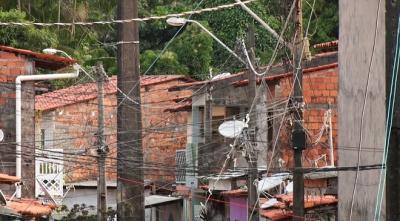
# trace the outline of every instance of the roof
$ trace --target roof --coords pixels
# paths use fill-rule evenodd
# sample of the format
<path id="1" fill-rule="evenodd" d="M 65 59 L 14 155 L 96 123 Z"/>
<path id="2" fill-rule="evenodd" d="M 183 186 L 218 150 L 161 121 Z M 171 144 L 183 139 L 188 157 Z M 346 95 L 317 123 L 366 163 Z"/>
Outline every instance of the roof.
<path id="1" fill-rule="evenodd" d="M 78 182 L 68 183 L 64 184 L 64 186 L 68 186 L 73 185 L 75 187 L 81 187 L 85 188 L 97 187 L 98 185 L 98 184 L 97 180 L 88 180 L 90 181 L 86 181 Z M 106 183 L 107 187 L 112 187 L 116 188 L 117 186 L 117 184 L 115 180 L 107 180 Z"/>
<path id="2" fill-rule="evenodd" d="M 98 184 L 97 180 L 86 180 L 88 181 L 73 182 L 69 183 L 65 183 L 64 186 L 68 186 L 72 185 L 76 188 L 97 188 Z M 117 181 L 115 180 L 108 180 L 106 181 L 107 187 L 112 187 L 116 188 L 117 186 Z M 151 185 L 151 184 L 150 180 L 145 180 L 144 182 L 145 186 L 147 186 Z"/>
<path id="3" fill-rule="evenodd" d="M 35 97 L 35 110 L 42 111 L 46 111 L 69 105 L 86 101 L 91 100 L 97 98 L 97 87 L 96 83 L 85 83 L 51 92 L 40 95 Z M 141 87 L 157 84 L 163 83 L 175 80 L 181 80 L 185 82 L 189 82 L 194 81 L 190 78 L 182 75 L 153 75 L 149 76 L 141 76 Z M 117 77 L 113 76 L 110 80 L 105 83 L 104 86 L 105 94 L 117 94 Z"/>
<path id="4" fill-rule="evenodd" d="M 13 210 L 4 206 L 0 206 L 0 215 L 12 217 L 21 218 L 21 215 Z"/>
<path id="5" fill-rule="evenodd" d="M 325 70 L 338 67 L 338 63 L 336 62 L 334 63 L 325 65 L 321 65 L 321 66 L 303 69 L 303 74 L 312 73 L 323 70 Z M 267 76 L 263 78 L 266 82 L 274 81 L 293 76 L 293 74 L 292 72 L 289 72 L 285 73 L 277 75 Z M 240 87 L 248 85 L 248 80 L 240 80 L 242 81 L 237 81 L 231 84 L 234 85 L 236 87 Z M 257 81 L 258 85 L 261 81 L 261 79 L 258 79 Z"/>
<path id="6" fill-rule="evenodd" d="M 339 41 L 337 40 L 333 40 L 335 41 L 326 42 L 313 45 L 313 48 L 318 49 L 328 49 L 332 48 L 337 49 L 339 44 Z"/>
<path id="7" fill-rule="evenodd" d="M 2 51 L 12 53 L 19 55 L 22 55 L 32 59 L 34 62 L 35 60 L 35 66 L 41 68 L 52 70 L 57 70 L 71 65 L 78 62 L 76 60 L 69 58 L 59 56 L 55 55 L 51 55 L 42 53 L 34 52 L 29 50 L 13 48 L 8 46 L 0 45 L 0 51 Z"/>
<path id="8" fill-rule="evenodd" d="M 224 191 L 223 190 L 220 194 L 224 196 L 236 196 L 234 197 L 247 196 L 248 194 L 248 190 L 246 189 L 241 188 L 239 189 Z"/>
<path id="9" fill-rule="evenodd" d="M 18 213 L 23 215 L 30 216 L 45 216 L 51 214 L 52 210 L 56 208 L 55 207 L 48 205 L 44 205 L 40 202 L 36 200 L 30 199 L 19 199 L 21 200 L 16 200 L 10 201 L 8 202 L 6 207 L 13 210 Z"/>
<path id="10" fill-rule="evenodd" d="M 293 194 L 284 194 L 275 196 L 277 202 L 273 205 L 270 204 L 270 207 L 266 209 L 261 209 L 260 213 L 263 217 L 267 217 L 271 220 L 285 220 L 292 217 L 293 213 L 291 209 L 293 205 Z M 318 207 L 333 205 L 336 205 L 338 201 L 336 197 L 329 195 L 323 196 L 305 196 L 304 203 L 304 207 L 307 211 L 307 209 L 312 209 Z M 266 200 L 260 201 L 262 204 L 266 203 Z"/>
<path id="11" fill-rule="evenodd" d="M 220 82 L 232 81 L 235 86 L 242 86 L 247 85 L 246 71 L 242 71 L 235 74 L 230 75 L 215 79 L 209 80 L 186 83 L 170 87 L 169 90 L 172 91 L 178 90 L 197 89 L 201 86 L 208 84 L 212 84 Z M 310 72 L 317 71 L 319 67 L 323 69 L 330 65 L 337 66 L 337 58 L 338 54 L 337 51 L 333 51 L 327 52 L 317 54 L 313 56 L 311 61 L 304 62 L 303 72 L 307 73 L 307 71 Z M 278 80 L 292 75 L 292 72 L 287 72 L 285 69 L 284 64 L 277 64 L 270 67 L 269 71 L 269 75 L 264 78 L 269 81 Z M 268 68 L 266 67 L 262 67 L 261 70 Z M 235 85 L 236 82 L 239 85 Z"/>
<path id="12" fill-rule="evenodd" d="M 21 181 L 20 180 L 18 177 L 0 173 L 0 184 L 13 184 Z"/>
<path id="13" fill-rule="evenodd" d="M 158 205 L 171 203 L 173 202 L 180 201 L 183 199 L 179 197 L 162 196 L 160 195 L 150 195 L 145 197 L 145 207 L 153 207 Z"/>
<path id="14" fill-rule="evenodd" d="M 191 99 L 189 100 L 183 101 L 171 108 L 166 109 L 163 111 L 168 112 L 174 112 L 187 111 L 191 111 L 192 109 L 192 101 Z"/>

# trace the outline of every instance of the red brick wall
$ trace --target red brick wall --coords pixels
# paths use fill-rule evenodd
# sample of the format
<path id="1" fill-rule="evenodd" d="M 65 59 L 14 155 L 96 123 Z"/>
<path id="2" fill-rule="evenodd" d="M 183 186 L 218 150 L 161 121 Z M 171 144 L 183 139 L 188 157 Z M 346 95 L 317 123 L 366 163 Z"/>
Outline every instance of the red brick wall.
<path id="1" fill-rule="evenodd" d="M 327 69 L 310 72 L 305 72 L 303 78 L 303 92 L 305 104 L 306 106 L 304 110 L 304 126 L 311 135 L 308 141 L 308 147 L 303 153 L 303 157 L 304 167 L 313 166 L 313 161 L 324 154 L 327 156 L 326 162 L 330 163 L 330 158 L 328 140 L 328 133 L 324 132 L 323 136 L 317 144 L 312 144 L 316 139 L 318 133 L 323 125 L 324 115 L 330 104 L 332 108 L 332 121 L 335 162 L 337 162 L 337 153 L 336 149 L 337 143 L 337 107 L 336 109 L 338 94 L 338 67 L 332 67 Z M 281 158 L 286 162 L 285 167 L 293 167 L 293 153 L 290 135 L 291 128 L 290 123 L 286 121 L 282 130 L 280 140 Z M 289 96 L 292 89 L 293 82 L 293 78 L 285 78 L 280 81 L 281 96 L 285 97 Z M 325 165 L 325 161 L 321 160 L 317 162 L 318 166 L 321 166 Z"/>
<path id="2" fill-rule="evenodd" d="M 17 76 L 27 74 L 33 74 L 34 64 L 23 56 L 18 56 L 12 53 L 4 52 L 0 52 L 0 129 L 2 129 L 5 134 L 5 138 L 0 144 L 0 173 L 6 173 L 11 175 L 15 175 L 15 147 L 15 80 Z M 33 197 L 34 195 L 33 188 L 34 190 L 34 174 L 35 176 L 34 166 L 34 88 L 32 83 L 25 82 L 22 86 L 22 135 L 22 180 L 25 186 L 22 188 L 24 197 Z M 1 187 L 2 191 L 8 194 L 12 194 L 16 188 L 12 186 L 7 187 Z"/>
<path id="3" fill-rule="evenodd" d="M 189 91 L 167 92 L 169 87 L 182 83 L 181 79 L 147 86 L 141 88 L 142 106 L 143 142 L 145 167 L 152 167 L 154 168 L 145 170 L 145 178 L 153 181 L 162 183 L 171 182 L 175 179 L 173 168 L 175 164 L 175 154 L 176 150 L 185 148 L 186 140 L 186 130 L 187 112 L 182 112 L 174 113 L 164 112 L 165 109 L 174 107 L 176 104 L 172 99 L 188 95 Z M 53 111 L 49 111 L 41 113 L 37 112 L 37 135 L 41 127 L 45 127 L 45 120 L 53 122 L 54 132 L 53 137 L 55 141 L 50 145 L 54 148 L 62 148 L 66 152 L 71 152 L 80 150 L 91 156 L 81 156 L 78 158 L 71 154 L 66 154 L 65 178 L 67 182 L 72 182 L 97 179 L 97 168 L 96 159 L 92 156 L 96 154 L 95 139 L 93 135 L 97 132 L 97 100 L 91 100 L 63 107 Z M 112 179 L 116 177 L 116 164 L 117 142 L 116 138 L 117 126 L 117 105 L 116 94 L 111 95 L 107 95 L 104 102 L 105 108 L 106 141 L 110 150 L 106 169 L 108 178 Z"/>

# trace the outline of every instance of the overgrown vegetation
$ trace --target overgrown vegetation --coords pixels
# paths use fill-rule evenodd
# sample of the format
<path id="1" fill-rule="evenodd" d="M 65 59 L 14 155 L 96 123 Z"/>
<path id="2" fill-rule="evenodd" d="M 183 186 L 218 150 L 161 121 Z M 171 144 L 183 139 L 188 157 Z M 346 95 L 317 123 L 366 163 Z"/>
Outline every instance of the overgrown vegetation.
<path id="1" fill-rule="evenodd" d="M 207 79 L 211 66 L 214 73 L 236 71 L 243 66 L 223 48 L 197 26 L 193 24 L 186 25 L 161 56 L 161 51 L 180 28 L 170 26 L 163 20 L 140 22 L 140 30 L 141 72 L 148 74 L 185 74 L 198 79 Z M 117 52 L 116 39 L 117 25 L 99 25 L 87 27 L 82 26 L 60 27 L 54 26 L 45 28 L 30 26 L 26 27 L 12 26 L 0 28 L 0 43 L 7 45 L 39 51 L 47 47 L 54 47 L 65 51 L 79 60 L 84 67 L 91 67 L 99 60 L 103 61 L 107 72 L 111 75 L 117 73 L 116 61 L 115 57 Z M 116 18 L 116 0 L 20 0 L 20 8 L 16 0 L 2 0 L 0 4 L 0 21 L 5 22 L 9 21 L 64 22 L 109 20 Z M 240 53 L 241 49 L 238 45 L 238 39 L 244 38 L 248 25 L 253 25 L 256 29 L 256 52 L 260 64 L 266 64 L 270 57 L 276 40 L 240 7 L 231 9 L 194 15 L 192 19 L 199 21 L 230 47 Z M 338 39 L 338 0 L 316 0 L 314 11 L 310 27 L 309 38 L 312 44 Z M 215 6 L 234 2 L 231 0 L 198 1 L 190 0 L 140 0 L 139 16 L 161 15 Z M 259 0 L 248 6 L 279 33 L 289 10 L 292 0 Z M 312 0 L 304 1 L 304 23 L 308 23 L 308 18 L 311 11 Z M 291 27 L 284 36 L 286 40 L 291 41 Z M 283 50 L 279 57 L 287 56 Z M 159 61 L 154 61 L 160 55 Z"/>

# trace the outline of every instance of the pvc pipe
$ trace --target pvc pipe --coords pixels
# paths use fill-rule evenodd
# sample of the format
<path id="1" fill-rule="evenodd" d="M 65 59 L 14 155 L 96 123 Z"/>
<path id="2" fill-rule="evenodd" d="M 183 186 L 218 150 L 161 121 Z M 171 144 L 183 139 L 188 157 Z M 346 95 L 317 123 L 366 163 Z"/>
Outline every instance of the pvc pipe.
<path id="1" fill-rule="evenodd" d="M 31 75 L 21 75 L 16 78 L 16 136 L 16 177 L 21 178 L 22 174 L 22 157 L 21 159 L 22 151 L 22 98 L 22 82 L 25 81 L 49 80 L 62 79 L 75 78 L 79 76 L 79 72 L 80 66 L 76 64 L 74 67 L 75 73 L 63 73 L 53 74 Z M 16 198 L 21 198 L 21 185 L 17 185 L 16 194 Z"/>
<path id="2" fill-rule="evenodd" d="M 333 140 L 333 136 L 332 119 L 332 112 L 330 108 L 328 111 L 328 115 L 329 131 L 329 140 L 328 140 L 330 148 L 330 164 L 333 168 L 335 166 L 334 163 L 334 153 Z"/>

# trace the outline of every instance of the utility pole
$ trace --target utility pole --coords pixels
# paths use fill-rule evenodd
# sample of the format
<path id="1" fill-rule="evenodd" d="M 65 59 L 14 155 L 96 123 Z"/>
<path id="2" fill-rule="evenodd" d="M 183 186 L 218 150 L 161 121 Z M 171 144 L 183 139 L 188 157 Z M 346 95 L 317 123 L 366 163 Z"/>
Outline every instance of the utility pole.
<path id="1" fill-rule="evenodd" d="M 101 62 L 98 62 L 96 66 L 97 82 L 97 88 L 98 98 L 97 96 L 98 104 L 98 127 L 97 138 L 98 151 L 97 149 L 98 157 L 98 182 L 97 191 L 98 195 L 97 200 L 97 221 L 107 221 L 107 207 L 106 203 L 107 191 L 105 173 L 105 161 L 107 153 L 107 150 L 104 133 L 104 82 L 105 72 Z"/>
<path id="2" fill-rule="evenodd" d="M 302 152 L 306 145 L 305 132 L 303 128 L 303 103 L 302 80 L 303 76 L 302 67 L 302 58 L 304 41 L 303 40 L 302 13 L 302 0 L 296 0 L 296 3 L 294 13 L 295 35 L 293 53 L 294 58 L 293 59 L 294 68 L 293 72 L 294 86 L 294 94 L 292 99 L 292 103 L 295 107 L 293 114 L 293 119 L 292 142 L 294 150 L 294 160 L 295 166 L 294 171 L 293 182 L 293 209 L 294 215 L 293 220 L 304 220 L 304 180 L 302 168 Z"/>
<path id="3" fill-rule="evenodd" d="M 253 146 L 257 128 L 256 129 L 256 125 L 257 119 L 256 120 L 257 113 L 251 114 L 250 112 L 250 119 L 248 123 L 249 127 L 248 130 L 255 136 L 249 136 L 250 138 L 246 156 L 246 159 L 249 167 L 248 170 L 247 186 L 248 188 L 248 221 L 259 221 L 258 194 L 257 189 L 254 183 L 254 181 L 258 179 L 257 156 L 256 150 Z M 248 28 L 247 38 L 248 36 L 248 53 L 252 64 L 256 63 L 255 62 L 255 39 L 254 28 L 251 24 Z M 248 83 L 249 110 L 251 108 L 253 101 L 256 96 L 256 75 L 249 69 L 248 74 L 249 85 Z"/>
<path id="4" fill-rule="evenodd" d="M 137 22 L 125 22 L 118 24 L 118 61 L 118 83 L 117 85 L 120 90 L 118 94 L 117 127 L 117 205 L 117 217 L 119 221 L 141 221 L 145 219 L 144 212 L 144 185 L 143 162 L 142 135 L 141 106 L 139 62 L 139 34 Z M 118 0 L 118 19 L 123 20 L 137 18 L 138 16 L 137 0 Z"/>

